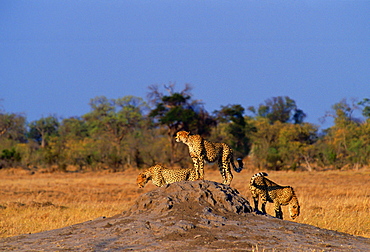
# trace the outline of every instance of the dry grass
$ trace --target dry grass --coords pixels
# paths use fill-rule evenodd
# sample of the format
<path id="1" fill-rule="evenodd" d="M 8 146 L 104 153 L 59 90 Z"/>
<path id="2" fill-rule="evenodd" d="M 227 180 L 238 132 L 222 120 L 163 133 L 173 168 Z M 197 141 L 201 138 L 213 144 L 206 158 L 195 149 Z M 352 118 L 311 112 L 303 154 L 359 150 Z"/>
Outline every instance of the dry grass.
<path id="1" fill-rule="evenodd" d="M 136 177 L 139 172 L 135 170 L 130 170 L 120 173 L 38 173 L 31 175 L 24 171 L 12 169 L 8 170 L 0 170 L 0 237 L 6 237 L 29 233 L 33 233 L 62 227 L 94 219 L 101 216 L 114 216 L 129 208 L 140 194 L 157 188 L 150 183 L 143 189 L 139 189 L 135 184 Z M 358 171 L 299 172 L 269 172 L 269 178 L 282 185 L 293 185 L 301 205 L 301 215 L 295 220 L 298 222 L 366 237 L 370 237 L 370 171 Z M 250 177 L 255 173 L 244 169 L 240 174 L 235 174 L 232 186 L 251 201 L 248 185 Z M 221 182 L 221 177 L 219 172 L 206 167 L 206 179 Z M 272 204 L 268 204 L 267 213 L 273 214 Z M 285 219 L 289 218 L 286 207 L 283 208 Z"/>

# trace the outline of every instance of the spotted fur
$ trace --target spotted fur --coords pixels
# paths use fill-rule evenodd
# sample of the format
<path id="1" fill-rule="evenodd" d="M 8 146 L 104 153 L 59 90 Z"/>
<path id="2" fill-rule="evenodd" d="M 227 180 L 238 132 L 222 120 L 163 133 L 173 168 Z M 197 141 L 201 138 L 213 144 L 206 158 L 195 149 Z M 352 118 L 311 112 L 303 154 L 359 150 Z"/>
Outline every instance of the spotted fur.
<path id="1" fill-rule="evenodd" d="M 167 184 L 183 181 L 196 181 L 195 171 L 193 168 L 179 169 L 169 169 L 160 164 L 157 164 L 140 173 L 137 178 L 136 182 L 139 188 L 143 188 L 147 184 L 150 179 L 155 186 L 161 187 Z"/>
<path id="2" fill-rule="evenodd" d="M 190 133 L 185 131 L 178 131 L 175 138 L 177 142 L 181 142 L 187 145 L 189 149 L 189 153 L 192 159 L 196 173 L 198 179 L 204 180 L 204 165 L 205 161 L 212 163 L 217 161 L 220 172 L 223 180 L 222 184 L 230 185 L 233 177 L 230 166 L 231 164 L 236 172 L 240 172 L 243 168 L 243 164 L 241 159 L 237 159 L 239 166 L 240 167 L 236 167 L 234 163 L 233 152 L 231 148 L 227 144 L 223 143 L 214 143 L 206 140 L 199 135 L 190 135 Z"/>
<path id="3" fill-rule="evenodd" d="M 292 187 L 288 186 L 281 186 L 266 178 L 269 174 L 262 172 L 256 174 L 251 177 L 250 184 L 250 190 L 254 201 L 255 211 L 259 212 L 258 211 L 258 201 L 260 197 L 262 205 L 262 213 L 266 214 L 265 206 L 267 201 L 273 203 L 274 203 L 275 216 L 278 218 L 283 219 L 283 214 L 281 208 L 282 205 L 289 205 L 290 218 L 295 219 L 300 213 L 300 206 L 298 200 Z"/>

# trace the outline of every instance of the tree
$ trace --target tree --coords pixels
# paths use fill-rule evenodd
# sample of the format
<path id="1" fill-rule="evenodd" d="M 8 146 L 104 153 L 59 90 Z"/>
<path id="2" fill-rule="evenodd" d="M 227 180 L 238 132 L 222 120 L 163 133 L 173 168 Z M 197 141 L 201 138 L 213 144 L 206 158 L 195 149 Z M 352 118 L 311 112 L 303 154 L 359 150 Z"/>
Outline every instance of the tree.
<path id="1" fill-rule="evenodd" d="M 351 104 L 347 102 L 347 99 L 343 99 L 339 102 L 334 104 L 331 111 L 326 112 L 325 116 L 322 119 L 324 122 L 326 118 L 330 117 L 334 119 L 334 123 L 337 125 L 345 125 L 351 122 L 358 123 L 362 121 L 358 118 L 354 117 L 354 112 L 359 109 L 359 103 L 356 102 L 356 99 L 351 99 Z M 362 103 L 365 104 L 367 103 Z"/>
<path id="2" fill-rule="evenodd" d="M 9 114 L 10 113 L 4 113 L 0 112 L 0 137 L 5 136 L 12 139 L 22 141 L 26 140 L 25 139 L 26 130 L 25 127 L 25 121 L 26 121 L 25 117 L 13 113 Z"/>
<path id="3" fill-rule="evenodd" d="M 89 136 L 88 127 L 86 123 L 82 118 L 76 117 L 73 117 L 69 118 L 63 119 L 59 127 L 59 135 L 63 138 L 82 139 Z"/>
<path id="4" fill-rule="evenodd" d="M 279 96 L 277 97 L 273 97 L 265 101 L 265 104 L 261 104 L 257 109 L 252 106 L 247 109 L 258 117 L 268 118 L 270 125 L 278 121 L 285 123 L 292 122 L 295 124 L 299 124 L 303 122 L 306 116 L 302 109 L 298 109 L 295 101 L 287 96 L 283 97 Z"/>
<path id="5" fill-rule="evenodd" d="M 159 91 L 158 85 L 153 85 L 148 88 L 152 91 L 148 95 L 149 103 L 155 107 L 150 111 L 149 116 L 155 120 L 159 125 L 164 125 L 168 127 L 169 133 L 171 137 L 179 130 L 184 129 L 188 130 L 194 122 L 196 117 L 196 114 L 192 105 L 191 96 L 191 89 L 190 85 L 186 85 L 184 89 L 180 92 L 174 92 L 174 84 L 170 84 L 169 86 L 164 86 L 167 91 L 170 95 L 165 95 Z"/>
<path id="6" fill-rule="evenodd" d="M 61 151 L 64 157 L 63 162 L 65 166 L 70 165 L 77 166 L 80 170 L 84 167 L 93 165 L 93 149 L 91 145 L 92 141 L 89 134 L 88 127 L 87 123 L 82 118 L 78 117 L 70 117 L 62 120 L 58 130 L 59 136 L 58 141 L 61 147 Z"/>
<path id="7" fill-rule="evenodd" d="M 314 144 L 317 140 L 317 127 L 312 124 L 308 123 L 304 123 L 300 124 L 283 124 L 279 132 L 278 141 L 278 151 L 282 161 L 285 167 L 295 170 L 303 161 L 309 170 L 313 170 L 310 164 L 314 158 Z"/>
<path id="8" fill-rule="evenodd" d="M 279 132 L 282 126 L 282 122 L 278 121 L 274 124 L 270 124 L 267 118 L 260 118 L 262 117 L 256 119 L 255 123 L 256 131 L 252 135 L 252 147 L 250 155 L 255 165 L 260 168 L 271 168 L 276 170 L 280 169 L 282 164 L 282 160 L 279 154 L 278 149 L 278 140 Z"/>
<path id="9" fill-rule="evenodd" d="M 0 169 L 4 167 L 12 167 L 19 165 L 22 158 L 19 151 L 16 147 L 19 142 L 27 142 L 25 137 L 26 133 L 25 124 L 25 117 L 17 114 L 11 113 L 6 113 L 1 110 L 0 111 Z"/>
<path id="10" fill-rule="evenodd" d="M 361 102 L 358 103 L 359 106 L 363 107 L 362 114 L 365 117 L 369 119 L 370 119 L 370 99 L 368 98 L 363 99 Z"/>
<path id="11" fill-rule="evenodd" d="M 92 111 L 82 117 L 90 123 L 93 131 L 108 133 L 109 136 L 113 141 L 116 146 L 120 146 L 122 141 L 127 133 L 138 125 L 143 116 L 143 110 L 146 105 L 141 98 L 130 96 L 117 99 L 108 99 L 103 96 L 91 99 L 90 104 Z"/>
<path id="12" fill-rule="evenodd" d="M 278 121 L 273 124 L 270 124 L 267 118 L 258 118 L 255 123 L 257 130 L 252 135 L 253 144 L 252 147 L 251 156 L 254 162 L 258 167 L 277 170 L 284 169 L 295 169 L 303 162 L 306 164 L 308 169 L 312 169 L 310 164 L 315 156 L 314 148 L 314 144 L 317 140 L 317 127 L 308 123 L 296 124 L 282 123 Z"/>
<path id="13" fill-rule="evenodd" d="M 231 135 L 230 144 L 233 149 L 240 155 L 248 155 L 250 148 L 250 140 L 248 136 L 255 128 L 248 124 L 247 123 L 243 115 L 244 113 L 244 108 L 240 105 L 230 105 L 226 106 L 221 106 L 221 110 L 214 112 L 218 121 L 222 123 L 226 123 L 226 129 L 227 133 Z"/>
<path id="14" fill-rule="evenodd" d="M 47 145 L 47 141 L 49 137 L 54 136 L 56 136 L 58 133 L 59 122 L 56 116 L 48 116 L 48 117 L 33 121 L 29 124 L 29 138 L 36 140 L 41 146 L 43 148 Z"/>
<path id="15" fill-rule="evenodd" d="M 130 132 L 140 125 L 144 117 L 144 112 L 147 107 L 146 103 L 141 98 L 132 96 L 127 96 L 117 99 L 108 99 L 104 96 L 100 96 L 90 100 L 90 105 L 93 110 L 89 113 L 84 115 L 83 118 L 87 121 L 91 135 L 96 136 L 98 140 L 104 141 L 105 137 L 106 148 L 101 150 L 107 152 L 104 156 L 108 159 L 108 163 L 116 169 L 123 161 L 122 155 L 123 141 L 128 134 Z M 110 145 L 114 145 L 111 148 Z"/>
<path id="16" fill-rule="evenodd" d="M 323 160 L 327 162 L 326 164 L 333 165 L 337 168 L 341 168 L 347 164 L 358 166 L 365 164 L 362 155 L 367 152 L 369 142 L 366 136 L 369 132 L 368 131 L 367 123 L 361 123 L 360 119 L 353 116 L 354 112 L 358 109 L 358 105 L 353 99 L 351 105 L 344 99 L 337 103 L 332 106 L 333 111 L 327 112 L 326 117 L 334 117 L 334 126 L 328 129 L 327 133 L 323 139 L 324 143 Z"/>

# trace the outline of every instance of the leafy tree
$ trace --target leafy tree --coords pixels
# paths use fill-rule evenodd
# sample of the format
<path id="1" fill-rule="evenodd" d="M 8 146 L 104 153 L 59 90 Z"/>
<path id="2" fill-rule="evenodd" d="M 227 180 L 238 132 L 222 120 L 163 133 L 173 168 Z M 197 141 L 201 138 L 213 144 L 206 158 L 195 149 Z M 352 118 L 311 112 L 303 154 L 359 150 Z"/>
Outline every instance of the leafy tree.
<path id="1" fill-rule="evenodd" d="M 93 111 L 83 116 L 86 121 L 88 121 L 93 132 L 99 132 L 97 133 L 106 132 L 116 145 L 119 146 L 127 133 L 138 125 L 143 116 L 143 110 L 146 105 L 141 98 L 129 96 L 117 99 L 108 99 L 103 96 L 97 97 L 91 100 L 90 105 Z"/>
<path id="2" fill-rule="evenodd" d="M 255 122 L 255 126 L 257 131 L 252 134 L 252 147 L 250 155 L 255 165 L 260 168 L 269 168 L 279 170 L 282 164 L 282 160 L 278 152 L 278 142 L 277 144 L 280 128 L 282 127 L 282 123 L 278 121 L 274 124 L 270 124 L 267 118 L 258 118 Z"/>
<path id="3" fill-rule="evenodd" d="M 355 165 L 356 166 L 365 164 L 366 160 L 364 160 L 363 155 L 367 153 L 369 141 L 367 135 L 369 132 L 367 123 L 361 123 L 359 119 L 353 116 L 354 111 L 358 109 L 357 105 L 353 99 L 351 105 L 344 99 L 337 103 L 332 106 L 333 112 L 328 112 L 326 116 L 334 117 L 334 126 L 327 130 L 327 135 L 323 138 L 325 151 L 322 152 L 324 155 L 322 160 L 327 161 L 324 165 L 333 165 L 337 168 L 341 168 L 347 164 Z"/>
<path id="4" fill-rule="evenodd" d="M 250 140 L 248 136 L 251 132 L 256 129 L 247 123 L 243 115 L 244 113 L 244 108 L 240 105 L 229 105 L 227 106 L 221 106 L 221 110 L 214 112 L 218 121 L 222 123 L 226 123 L 226 130 L 230 137 L 231 147 L 240 155 L 248 155 L 250 148 Z"/>
<path id="5" fill-rule="evenodd" d="M 370 119 L 370 99 L 368 98 L 363 99 L 361 102 L 358 103 L 359 106 L 363 107 L 362 114 L 365 117 L 369 119 Z"/>
<path id="6" fill-rule="evenodd" d="M 317 140 L 317 127 L 309 123 L 295 124 L 282 123 L 278 121 L 273 124 L 270 124 L 267 118 L 258 118 L 255 123 L 257 131 L 252 134 L 253 145 L 252 147 L 251 156 L 254 162 L 258 167 L 277 170 L 283 169 L 291 169 L 295 170 L 303 161 L 307 165 L 308 169 L 313 169 L 310 165 L 315 156 L 315 151 L 314 144 Z"/>
<path id="7" fill-rule="evenodd" d="M 304 162 L 309 170 L 312 170 L 310 163 L 314 160 L 315 150 L 314 144 L 317 139 L 317 127 L 312 124 L 308 123 L 304 123 L 300 124 L 284 124 L 279 132 L 278 143 L 278 149 L 282 162 L 285 166 L 290 168 L 294 170 Z"/>
<path id="8" fill-rule="evenodd" d="M 21 160 L 21 155 L 14 147 L 10 149 L 3 149 L 1 153 L 0 154 L 0 169 L 7 167 L 11 167 L 19 164 Z"/>
<path id="9" fill-rule="evenodd" d="M 5 137 L 16 140 L 21 141 L 25 141 L 25 137 L 26 133 L 25 124 L 26 119 L 23 116 L 12 113 L 11 114 L 7 113 L 0 112 L 0 137 Z"/>
<path id="10" fill-rule="evenodd" d="M 279 96 L 277 97 L 273 97 L 265 101 L 265 104 L 261 104 L 257 109 L 252 106 L 247 109 L 258 117 L 267 118 L 270 124 L 272 124 L 278 121 L 283 123 L 292 122 L 296 124 L 301 124 L 306 116 L 302 110 L 298 108 L 295 101 L 287 96 L 283 97 Z"/>
<path id="11" fill-rule="evenodd" d="M 354 128 L 352 132 L 351 137 L 348 142 L 348 152 L 347 163 L 354 167 L 358 169 L 359 167 L 368 165 L 370 160 L 370 126 L 369 122 L 365 122 L 365 123 L 358 125 Z"/>
<path id="12" fill-rule="evenodd" d="M 355 99 L 351 99 L 351 104 L 346 101 L 348 100 L 344 99 L 343 98 L 340 102 L 336 103 L 332 106 L 332 110 L 327 112 L 326 113 L 323 119 L 324 122 L 326 118 L 330 117 L 334 119 L 334 123 L 338 126 L 339 125 L 343 126 L 347 124 L 352 122 L 356 123 L 360 123 L 362 121 L 358 118 L 354 117 L 354 112 L 359 109 L 358 103 L 357 103 Z"/>
<path id="13" fill-rule="evenodd" d="M 106 145 L 101 145 L 101 147 L 106 146 L 99 151 L 107 152 L 103 155 L 110 166 L 111 165 L 116 169 L 123 161 L 122 155 L 123 145 L 123 141 L 128 134 L 141 124 L 144 118 L 144 112 L 147 107 L 146 103 L 141 98 L 132 96 L 127 96 L 117 99 L 108 99 L 103 96 L 94 98 L 90 102 L 90 104 L 92 111 L 82 117 L 88 122 L 91 136 L 96 136 L 96 138 L 101 141 L 105 141 Z M 112 148 L 110 147 L 111 143 L 113 144 Z"/>
<path id="14" fill-rule="evenodd" d="M 48 116 L 48 117 L 33 121 L 29 124 L 29 138 L 36 140 L 41 146 L 43 149 L 47 144 L 48 139 L 52 136 L 56 136 L 58 133 L 59 122 L 56 116 Z"/>
<path id="15" fill-rule="evenodd" d="M 90 137 L 87 124 L 82 118 L 78 117 L 70 117 L 62 120 L 58 130 L 59 134 L 59 140 L 61 147 L 62 145 L 61 151 L 63 154 L 64 158 L 63 162 L 67 165 L 71 165 L 79 167 L 80 171 L 84 167 L 93 165 L 93 152 L 92 143 L 93 141 Z"/>
<path id="16" fill-rule="evenodd" d="M 86 123 L 82 118 L 76 117 L 73 117 L 69 118 L 63 119 L 59 127 L 59 135 L 64 138 L 83 139 L 89 136 L 88 127 Z"/>
<path id="17" fill-rule="evenodd" d="M 179 93 L 174 91 L 174 84 L 170 84 L 169 86 L 164 86 L 167 91 L 168 91 L 169 95 L 165 95 L 159 91 L 158 85 L 153 85 L 148 88 L 152 91 L 148 94 L 149 102 L 155 107 L 149 112 L 149 117 L 153 118 L 158 124 L 167 126 L 169 130 L 169 135 L 172 136 L 179 130 L 184 129 L 188 130 L 194 122 L 196 117 L 196 113 L 192 107 L 191 94 L 191 89 L 190 85 L 186 85 L 184 89 Z"/>

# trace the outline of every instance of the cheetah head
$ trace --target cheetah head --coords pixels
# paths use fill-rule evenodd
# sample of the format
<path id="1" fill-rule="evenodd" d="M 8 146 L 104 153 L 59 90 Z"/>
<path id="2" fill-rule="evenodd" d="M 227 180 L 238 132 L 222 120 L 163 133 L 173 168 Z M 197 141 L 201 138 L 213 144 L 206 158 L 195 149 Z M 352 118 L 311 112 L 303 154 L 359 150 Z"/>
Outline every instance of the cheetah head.
<path id="1" fill-rule="evenodd" d="M 147 179 L 149 178 L 144 175 L 146 174 L 140 173 L 137 178 L 136 182 L 139 188 L 143 188 L 147 183 L 149 179 Z"/>
<path id="2" fill-rule="evenodd" d="M 178 132 L 177 133 L 175 137 L 176 141 L 177 142 L 181 142 L 186 143 L 187 140 L 189 136 L 190 132 L 184 131 L 180 131 Z"/>
<path id="3" fill-rule="evenodd" d="M 289 210 L 290 216 L 293 220 L 297 217 L 299 216 L 300 212 L 300 207 L 298 203 L 299 202 L 295 202 L 291 204 L 289 204 Z"/>

